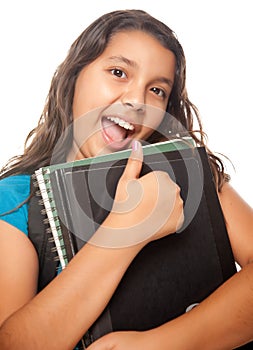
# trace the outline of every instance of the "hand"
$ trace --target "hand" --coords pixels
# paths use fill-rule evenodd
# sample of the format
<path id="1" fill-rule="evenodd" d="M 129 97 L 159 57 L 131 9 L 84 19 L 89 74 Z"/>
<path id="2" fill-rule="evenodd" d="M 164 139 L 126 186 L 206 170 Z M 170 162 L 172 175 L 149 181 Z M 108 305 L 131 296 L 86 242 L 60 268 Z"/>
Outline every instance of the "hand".
<path id="1" fill-rule="evenodd" d="M 152 350 L 156 349 L 156 346 L 152 345 L 152 339 L 148 336 L 148 332 L 123 331 L 125 332 L 118 332 L 110 333 L 102 337 L 89 346 L 87 350 L 130 350 L 128 349 L 135 350 L 141 350 L 143 349 L 148 350 Z"/>
<path id="2" fill-rule="evenodd" d="M 170 177 L 166 172 L 160 171 L 153 171 L 139 178 L 141 172 L 143 157 L 142 148 L 138 141 L 138 148 L 132 151 L 131 155 L 128 160 L 126 167 L 119 181 L 112 210 L 103 224 L 103 227 L 109 228 L 111 231 L 110 235 L 111 239 L 110 243 L 112 247 L 127 246 L 144 241 L 146 245 L 149 241 L 155 240 L 175 232 L 181 227 L 184 218 L 183 213 L 183 202 L 180 196 L 180 189 L 176 183 L 172 181 Z"/>

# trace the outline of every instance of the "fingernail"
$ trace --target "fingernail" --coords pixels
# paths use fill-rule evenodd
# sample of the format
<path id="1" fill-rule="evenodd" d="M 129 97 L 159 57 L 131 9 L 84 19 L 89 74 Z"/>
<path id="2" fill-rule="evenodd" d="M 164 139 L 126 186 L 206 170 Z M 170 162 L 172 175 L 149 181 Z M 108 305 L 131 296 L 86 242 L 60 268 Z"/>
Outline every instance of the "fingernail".
<path id="1" fill-rule="evenodd" d="M 140 145 L 139 141 L 135 140 L 133 140 L 132 145 L 132 149 L 133 151 L 137 151 L 139 149 Z"/>
<path id="2" fill-rule="evenodd" d="M 131 157 L 132 159 L 141 160 L 142 162 L 143 158 L 143 154 L 142 147 L 140 141 L 136 140 L 133 140 L 132 145 L 132 152 Z"/>

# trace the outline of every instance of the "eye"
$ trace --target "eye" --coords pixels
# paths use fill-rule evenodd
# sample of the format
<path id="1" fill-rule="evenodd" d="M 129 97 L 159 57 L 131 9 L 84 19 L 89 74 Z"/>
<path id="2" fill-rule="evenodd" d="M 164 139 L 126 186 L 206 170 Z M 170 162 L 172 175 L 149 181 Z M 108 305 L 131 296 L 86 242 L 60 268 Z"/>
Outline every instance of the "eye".
<path id="1" fill-rule="evenodd" d="M 157 95 L 160 97 L 165 98 L 166 96 L 166 94 L 164 90 L 156 87 L 154 87 L 150 90 L 152 91 Z"/>
<path id="2" fill-rule="evenodd" d="M 110 70 L 112 74 L 113 75 L 119 78 L 125 78 L 127 77 L 124 71 L 121 71 L 123 70 L 116 68 L 114 68 Z"/>

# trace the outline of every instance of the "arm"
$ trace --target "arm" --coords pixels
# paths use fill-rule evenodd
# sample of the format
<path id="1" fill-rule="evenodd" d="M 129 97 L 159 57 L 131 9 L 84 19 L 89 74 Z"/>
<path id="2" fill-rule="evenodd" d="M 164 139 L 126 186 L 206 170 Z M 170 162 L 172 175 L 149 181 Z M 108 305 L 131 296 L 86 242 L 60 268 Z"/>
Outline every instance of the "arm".
<path id="1" fill-rule="evenodd" d="M 145 332 L 126 332 L 112 333 L 99 340 L 90 346 L 90 350 L 125 350 L 130 348 L 133 350 L 141 349 L 152 350 L 156 349 L 163 350 L 167 349 L 188 350 L 194 350 L 198 349 L 209 350 L 230 350 L 253 340 L 253 224 L 253 211 L 237 194 L 230 185 L 226 184 L 219 195 L 235 257 L 242 267 L 241 271 L 232 277 L 197 307 L 172 321 L 152 330 Z"/>
<path id="2" fill-rule="evenodd" d="M 0 339 L 1 349 L 60 349 L 71 349 L 89 326 L 102 311 L 105 304 L 109 299 L 122 275 L 133 258 L 142 246 L 136 246 L 124 249 L 112 250 L 87 244 L 69 265 L 51 284 L 35 297 L 36 287 L 37 267 L 36 254 L 27 237 L 16 229 L 3 222 L 1 226 L 2 231 L 1 240 L 1 251 L 6 248 L 5 260 L 1 260 L 1 286 L 1 315 L 2 321 L 13 312 L 17 311 L 3 323 L 0 333 Z"/>
<path id="3" fill-rule="evenodd" d="M 6 268 L 0 278 L 0 283 L 4 284 L 1 293 L 7 298 L 12 279 L 16 279 L 19 273 L 26 277 L 29 285 L 23 286 L 22 277 L 9 299 L 7 310 L 2 316 L 3 323 L 0 329 L 0 346 L 2 350 L 8 349 L 72 349 L 85 332 L 100 314 L 111 297 L 125 271 L 135 256 L 149 241 L 163 236 L 167 232 L 174 232 L 182 221 L 182 203 L 177 186 L 166 176 L 161 173 L 147 175 L 139 179 L 139 174 L 142 164 L 140 160 L 129 159 L 125 172 L 119 182 L 117 190 L 115 204 L 112 212 L 94 235 L 91 242 L 87 243 L 70 262 L 66 269 L 58 276 L 43 290 L 35 296 L 35 282 L 39 271 L 31 266 L 36 259 L 33 248 L 28 240 L 23 244 L 26 237 L 11 226 L 1 222 L 1 240 L 10 254 L 6 256 L 6 263 L 2 258 L 2 244 L 0 244 L 0 262 L 5 264 Z M 110 248 L 112 236 L 117 238 L 122 234 L 126 235 L 127 230 L 126 223 L 131 226 L 132 237 L 135 237 L 134 233 L 142 232 L 142 220 L 139 224 L 140 218 L 152 217 L 155 208 L 166 217 L 164 202 L 168 203 L 169 199 L 171 203 L 171 218 L 154 229 L 152 236 L 148 237 L 139 236 L 138 241 L 131 242 L 123 247 Z M 20 268 L 10 270 L 8 266 L 12 264 L 12 254 L 19 256 L 31 256 Z M 141 189 L 139 201 L 132 200 L 132 193 L 136 194 L 136 188 Z M 18 288 L 27 290 L 25 300 L 20 300 Z M 13 250 L 10 236 L 14 235 L 17 243 Z M 158 190 L 160 186 L 169 187 L 167 193 Z"/>
<path id="4" fill-rule="evenodd" d="M 36 293 L 37 286 L 38 266 L 38 260 L 37 255 L 30 241 L 25 234 L 6 222 L 0 220 L 0 301 L 1 305 L 0 310 L 0 324 L 12 313 L 32 299 Z"/>

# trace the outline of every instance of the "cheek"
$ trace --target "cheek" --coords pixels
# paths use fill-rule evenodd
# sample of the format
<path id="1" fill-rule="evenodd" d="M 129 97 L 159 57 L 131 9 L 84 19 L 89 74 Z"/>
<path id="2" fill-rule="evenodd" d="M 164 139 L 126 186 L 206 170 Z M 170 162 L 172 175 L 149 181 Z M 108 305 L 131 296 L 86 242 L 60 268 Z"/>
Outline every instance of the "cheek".
<path id="1" fill-rule="evenodd" d="M 77 118 L 98 107 L 100 103 L 99 102 L 100 94 L 97 93 L 99 86 L 99 82 L 94 73 L 92 69 L 88 69 L 82 71 L 77 79 L 74 93 L 72 111 L 73 109 L 73 118 Z"/>
<path id="2" fill-rule="evenodd" d="M 74 94 L 73 105 L 73 114 L 74 118 L 77 118 L 85 114 L 91 110 L 95 108 L 96 108 L 97 104 L 96 94 L 95 93 L 91 93 L 91 89 L 81 89 L 83 90 L 79 91 Z"/>
<path id="3" fill-rule="evenodd" d="M 166 112 L 162 109 L 154 107 L 149 106 L 147 109 L 147 111 L 146 115 L 144 119 L 143 126 L 149 129 L 156 130 L 159 125 L 160 125 L 163 119 Z"/>
<path id="4" fill-rule="evenodd" d="M 104 84 L 94 85 L 90 84 L 89 88 L 82 89 L 82 91 L 75 93 L 73 101 L 73 114 L 74 118 L 80 117 L 90 111 L 101 108 L 104 108 L 114 102 L 116 98 L 115 98 L 117 91 L 115 91 Z"/>

